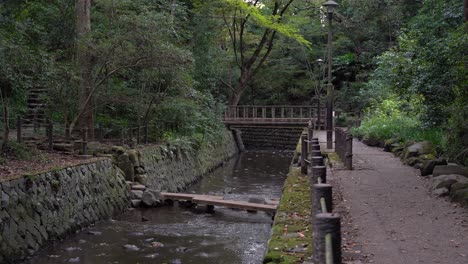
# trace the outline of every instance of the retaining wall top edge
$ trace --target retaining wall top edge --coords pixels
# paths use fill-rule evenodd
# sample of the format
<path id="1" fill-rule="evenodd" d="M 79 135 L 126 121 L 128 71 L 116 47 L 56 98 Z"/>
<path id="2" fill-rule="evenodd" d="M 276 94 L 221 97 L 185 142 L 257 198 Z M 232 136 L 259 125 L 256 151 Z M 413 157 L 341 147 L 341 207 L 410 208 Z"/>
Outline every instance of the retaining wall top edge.
<path id="1" fill-rule="evenodd" d="M 0 179 L 0 184 L 2 183 L 11 181 L 27 177 L 35 176 L 52 172 L 64 170 L 70 168 L 72 168 L 95 163 L 99 163 L 105 161 L 111 161 L 111 158 L 105 157 L 96 157 L 91 161 L 87 160 L 83 160 L 83 161 L 77 164 L 70 165 L 66 165 L 54 167 L 47 170 L 44 170 L 35 172 L 16 175 L 6 178 Z"/>

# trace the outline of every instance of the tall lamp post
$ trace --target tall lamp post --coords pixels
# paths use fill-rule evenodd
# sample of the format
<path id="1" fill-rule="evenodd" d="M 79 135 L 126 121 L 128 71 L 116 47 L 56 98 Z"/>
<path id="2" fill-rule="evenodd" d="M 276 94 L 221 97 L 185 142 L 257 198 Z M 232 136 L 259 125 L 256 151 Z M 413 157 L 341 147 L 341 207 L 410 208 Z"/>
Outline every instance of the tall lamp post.
<path id="1" fill-rule="evenodd" d="M 327 149 L 333 149 L 333 106 L 334 88 L 332 82 L 332 26 L 333 14 L 334 10 L 338 5 L 338 3 L 331 1 L 326 1 L 323 5 L 326 9 L 329 23 L 328 32 L 328 75 L 327 98 L 327 103 L 326 107 L 327 113 L 326 127 L 327 133 Z"/>
<path id="2" fill-rule="evenodd" d="M 318 78 L 318 82 L 317 99 L 317 118 L 318 130 L 322 129 L 321 128 L 321 102 L 320 98 L 321 94 L 321 74 L 322 70 L 321 67 L 323 63 L 323 60 L 321 59 L 317 59 L 316 61 L 318 65 L 318 75 L 317 73 Z"/>

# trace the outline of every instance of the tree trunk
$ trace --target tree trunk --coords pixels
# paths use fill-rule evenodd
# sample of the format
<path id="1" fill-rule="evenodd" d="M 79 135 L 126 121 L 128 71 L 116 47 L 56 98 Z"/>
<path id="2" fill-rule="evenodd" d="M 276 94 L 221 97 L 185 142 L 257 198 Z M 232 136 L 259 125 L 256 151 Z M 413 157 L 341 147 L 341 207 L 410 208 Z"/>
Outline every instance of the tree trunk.
<path id="1" fill-rule="evenodd" d="M 93 71 L 92 55 L 89 49 L 89 34 L 91 30 L 91 0 L 76 0 L 76 19 L 77 41 L 77 48 L 76 52 L 77 64 L 80 78 L 79 89 L 79 111 L 84 110 L 78 121 L 78 128 L 83 129 L 88 129 L 88 137 L 93 140 L 94 136 L 94 115 L 93 111 L 94 107 L 94 101 L 92 98 L 87 103 L 87 98 L 91 95 L 94 83 L 93 82 L 92 69 Z"/>
<path id="2" fill-rule="evenodd" d="M 252 76 L 251 72 L 248 70 L 243 70 L 239 79 L 239 81 L 230 97 L 229 102 L 229 106 L 236 106 L 238 105 L 242 95 L 246 88 Z"/>

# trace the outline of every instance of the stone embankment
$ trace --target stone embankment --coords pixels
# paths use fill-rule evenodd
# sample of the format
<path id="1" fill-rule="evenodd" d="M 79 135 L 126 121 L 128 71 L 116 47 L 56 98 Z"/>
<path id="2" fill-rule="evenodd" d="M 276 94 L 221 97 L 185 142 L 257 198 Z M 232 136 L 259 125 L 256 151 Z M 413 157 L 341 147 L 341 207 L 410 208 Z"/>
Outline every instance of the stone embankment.
<path id="1" fill-rule="evenodd" d="M 232 133 L 226 131 L 223 139 L 211 145 L 206 145 L 197 150 L 191 149 L 185 149 L 163 145 L 153 146 L 136 149 L 125 150 L 124 148 L 118 147 L 114 148 L 114 158 L 116 163 L 124 172 L 127 181 L 140 183 L 151 189 L 174 192 L 182 190 L 219 166 L 225 161 L 237 154 L 237 147 L 234 139 Z"/>
<path id="2" fill-rule="evenodd" d="M 122 147 L 112 147 L 113 155 L 96 162 L 25 176 L 17 179 L 0 182 L 0 263 L 13 263 L 35 253 L 50 240 L 56 240 L 99 221 L 109 218 L 130 206 L 131 198 L 135 198 L 130 186 L 137 182 L 148 186 L 147 191 L 141 190 L 141 200 L 151 206 L 156 206 L 159 190 L 175 191 L 182 190 L 201 177 L 222 164 L 237 153 L 236 144 L 231 133 L 226 131 L 224 138 L 213 144 L 206 144 L 198 150 L 177 148 L 165 145 L 153 145 L 138 149 L 126 149 Z"/>
<path id="3" fill-rule="evenodd" d="M 383 146 L 385 151 L 390 152 L 401 159 L 404 164 L 420 170 L 421 176 L 428 177 L 431 181 L 432 188 L 431 191 L 433 195 L 441 197 L 448 196 L 452 202 L 456 202 L 468 207 L 468 168 L 453 163 L 449 163 L 444 157 L 437 157 L 437 152 L 431 143 L 427 141 L 419 142 L 410 141 L 404 142 L 400 142 L 396 139 L 391 139 L 384 142 Z M 364 140 L 363 142 L 369 145 L 376 145 Z"/>
<path id="4" fill-rule="evenodd" d="M 103 219 L 110 218 L 113 214 L 123 211 L 128 205 L 129 197 L 128 188 L 123 175 L 117 167 L 113 165 L 111 159 L 106 159 L 97 162 L 26 176 L 22 178 L 6 181 L 0 183 L 0 263 L 12 263 L 16 260 L 32 254 L 45 245 L 48 240 L 60 239 L 66 235 Z"/>

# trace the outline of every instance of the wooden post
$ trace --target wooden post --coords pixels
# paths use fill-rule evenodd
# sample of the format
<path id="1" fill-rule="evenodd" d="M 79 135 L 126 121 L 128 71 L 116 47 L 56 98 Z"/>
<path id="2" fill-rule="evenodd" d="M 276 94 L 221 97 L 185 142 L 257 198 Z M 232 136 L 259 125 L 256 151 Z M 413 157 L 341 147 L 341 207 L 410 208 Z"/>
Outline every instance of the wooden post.
<path id="1" fill-rule="evenodd" d="M 144 130 L 144 144 L 148 144 L 148 125 L 145 125 Z"/>
<path id="2" fill-rule="evenodd" d="M 324 166 L 324 158 L 321 156 L 317 157 L 313 157 L 311 158 L 311 162 L 312 166 Z"/>
<path id="3" fill-rule="evenodd" d="M 281 107 L 281 119 L 284 119 L 284 116 L 285 112 L 284 114 L 285 110 L 284 107 Z"/>
<path id="4" fill-rule="evenodd" d="M 341 233 L 340 216 L 337 214 L 325 213 L 321 213 L 316 215 L 315 224 L 313 228 L 313 250 L 314 254 L 313 255 L 314 263 L 327 263 L 327 254 L 332 254 L 328 258 L 329 260 L 332 259 L 332 264 L 342 264 L 341 243 Z M 329 245 L 327 248 L 327 243 Z"/>
<path id="5" fill-rule="evenodd" d="M 303 116 L 303 109 L 304 108 L 300 107 L 300 120 L 302 120 Z"/>
<path id="6" fill-rule="evenodd" d="M 243 119 L 246 119 L 246 108 L 244 105 L 243 110 Z"/>
<path id="7" fill-rule="evenodd" d="M 122 147 L 125 143 L 125 134 L 123 128 L 120 132 L 120 144 Z"/>
<path id="8" fill-rule="evenodd" d="M 328 184 L 313 184 L 313 189 L 312 193 L 313 199 L 313 207 L 312 205 L 313 210 L 312 214 L 325 213 L 331 213 L 333 209 L 332 206 L 333 201 L 332 198 L 332 185 Z M 324 198 L 327 211 L 322 211 L 321 200 L 321 198 Z"/>
<path id="9" fill-rule="evenodd" d="M 81 130 L 82 136 L 82 143 L 81 147 L 82 145 L 81 153 L 82 155 L 86 155 L 87 151 L 87 129 L 83 129 Z"/>
<path id="10" fill-rule="evenodd" d="M 346 142 L 345 161 L 345 166 L 348 170 L 352 170 L 353 168 L 352 162 L 353 158 L 353 139 L 352 135 L 348 134 L 347 134 L 346 138 Z"/>
<path id="11" fill-rule="evenodd" d="M 133 145 L 133 139 L 132 130 L 130 127 L 128 130 L 128 134 L 129 140 L 128 144 L 131 148 Z"/>
<path id="12" fill-rule="evenodd" d="M 137 145 L 141 144 L 140 143 L 140 139 L 141 129 L 139 124 L 137 127 Z"/>
<path id="13" fill-rule="evenodd" d="M 316 184 L 318 183 L 317 179 L 320 177 L 322 180 L 322 184 L 326 182 L 326 167 L 324 166 L 312 166 L 312 174 L 311 185 Z M 325 181 L 323 181 L 324 180 L 325 178 Z"/>
<path id="14" fill-rule="evenodd" d="M 301 173 L 305 175 L 307 174 L 307 171 L 308 165 L 306 161 L 306 160 L 308 156 L 307 143 L 306 144 L 307 135 L 302 135 L 301 138 Z"/>
<path id="15" fill-rule="evenodd" d="M 48 150 L 51 151 L 53 150 L 53 125 L 52 121 L 48 120 L 47 128 L 48 134 L 47 132 L 48 136 Z"/>
<path id="16" fill-rule="evenodd" d="M 272 110 L 272 116 L 273 122 L 276 118 L 276 108 L 274 107 L 273 106 L 271 112 Z"/>
<path id="17" fill-rule="evenodd" d="M 264 107 L 262 107 L 262 118 L 265 119 L 266 117 L 266 108 Z"/>
<path id="18" fill-rule="evenodd" d="M 103 136 L 104 138 L 103 133 L 103 129 L 104 128 L 100 127 L 98 129 L 98 141 L 103 141 Z"/>
<path id="19" fill-rule="evenodd" d="M 309 119 L 308 126 L 308 140 L 311 141 L 312 141 L 313 137 L 313 126 L 312 121 L 313 120 Z M 311 143 L 310 141 L 309 143 Z"/>
<path id="20" fill-rule="evenodd" d="M 17 126 L 16 124 L 17 132 L 17 141 L 18 143 L 22 143 L 22 120 L 20 116 L 17 116 Z"/>
<path id="21" fill-rule="evenodd" d="M 312 151 L 317 150 L 321 151 L 320 150 L 321 148 L 319 144 L 316 144 L 312 143 L 312 149 L 311 147 Z"/>

